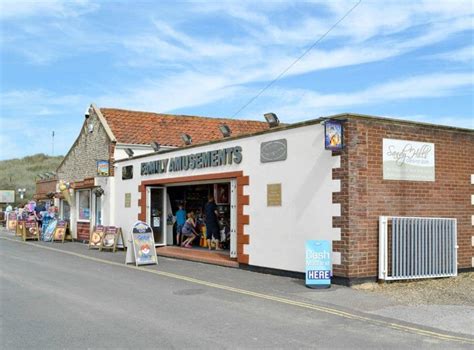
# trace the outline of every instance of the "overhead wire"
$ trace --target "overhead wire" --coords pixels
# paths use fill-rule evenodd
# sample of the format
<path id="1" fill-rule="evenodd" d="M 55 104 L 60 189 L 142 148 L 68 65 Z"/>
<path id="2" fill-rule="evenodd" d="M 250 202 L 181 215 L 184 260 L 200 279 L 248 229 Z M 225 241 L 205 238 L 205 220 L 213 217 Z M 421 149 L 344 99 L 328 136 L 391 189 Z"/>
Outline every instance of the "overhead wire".
<path id="1" fill-rule="evenodd" d="M 335 28 L 357 7 L 358 7 L 362 0 L 360 0 L 351 8 L 335 23 L 322 35 L 307 49 L 298 57 L 287 67 L 275 78 L 270 82 L 263 88 L 253 97 L 246 103 L 241 107 L 231 116 L 232 118 L 236 116 L 243 110 L 247 107 L 275 83 L 295 65 L 299 61 L 307 54 L 320 42 Z"/>

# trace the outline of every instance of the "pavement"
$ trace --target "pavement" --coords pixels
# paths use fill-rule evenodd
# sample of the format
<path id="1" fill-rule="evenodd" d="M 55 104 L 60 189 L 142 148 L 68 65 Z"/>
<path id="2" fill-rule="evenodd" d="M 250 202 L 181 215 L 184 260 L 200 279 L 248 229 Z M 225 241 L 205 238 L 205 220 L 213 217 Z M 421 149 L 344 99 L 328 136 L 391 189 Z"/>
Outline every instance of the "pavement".
<path id="1" fill-rule="evenodd" d="M 371 293 L 335 285 L 325 290 L 311 290 L 306 288 L 302 280 L 263 274 L 230 268 L 160 257 L 158 265 L 142 267 L 125 265 L 125 253 L 121 251 L 114 253 L 89 250 L 86 244 L 73 243 L 22 242 L 6 231 L 0 231 L 0 334 L 2 349 L 32 348 L 37 349 L 76 348 L 298 348 L 456 348 L 474 349 L 473 307 L 450 305 L 423 307 L 406 306 L 384 297 Z"/>

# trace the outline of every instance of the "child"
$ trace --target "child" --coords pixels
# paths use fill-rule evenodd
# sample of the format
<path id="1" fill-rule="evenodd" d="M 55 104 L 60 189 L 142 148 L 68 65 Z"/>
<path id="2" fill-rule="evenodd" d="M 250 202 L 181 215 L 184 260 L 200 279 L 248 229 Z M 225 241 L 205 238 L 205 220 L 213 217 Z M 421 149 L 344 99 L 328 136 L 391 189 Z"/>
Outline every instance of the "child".
<path id="1" fill-rule="evenodd" d="M 180 245 L 181 241 L 181 239 L 182 229 L 186 221 L 186 217 L 187 217 L 186 211 L 183 209 L 183 205 L 180 204 L 178 207 L 178 211 L 176 213 L 176 222 L 177 228 L 176 241 L 177 245 Z"/>
<path id="2" fill-rule="evenodd" d="M 186 237 L 188 237 L 180 244 L 186 248 L 190 248 L 192 247 L 191 243 L 193 242 L 195 238 L 199 236 L 199 235 L 196 231 L 195 227 L 194 214 L 195 213 L 191 212 L 187 215 L 188 218 L 183 226 L 182 231 L 183 240 L 185 236 Z"/>

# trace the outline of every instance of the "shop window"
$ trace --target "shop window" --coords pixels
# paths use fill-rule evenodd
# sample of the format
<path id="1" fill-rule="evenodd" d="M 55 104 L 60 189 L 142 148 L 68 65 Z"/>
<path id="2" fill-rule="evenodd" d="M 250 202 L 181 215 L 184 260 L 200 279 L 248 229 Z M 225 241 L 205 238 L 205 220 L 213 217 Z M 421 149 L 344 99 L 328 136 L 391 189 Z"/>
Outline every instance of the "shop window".
<path id="1" fill-rule="evenodd" d="M 70 206 L 68 202 L 64 200 L 61 200 L 60 211 L 60 216 L 62 220 L 70 220 Z"/>
<path id="2" fill-rule="evenodd" d="M 79 214 L 78 212 L 78 217 L 80 221 L 89 221 L 90 219 L 90 209 L 91 205 L 90 200 L 90 190 L 84 190 L 82 191 L 78 191 L 78 208 Z"/>

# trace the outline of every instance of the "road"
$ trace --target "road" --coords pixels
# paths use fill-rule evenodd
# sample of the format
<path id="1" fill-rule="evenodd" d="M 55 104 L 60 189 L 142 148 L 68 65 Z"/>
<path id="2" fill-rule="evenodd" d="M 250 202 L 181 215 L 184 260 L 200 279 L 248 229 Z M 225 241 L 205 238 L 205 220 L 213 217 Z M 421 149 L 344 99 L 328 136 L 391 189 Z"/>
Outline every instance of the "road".
<path id="1" fill-rule="evenodd" d="M 76 243 L 56 244 L 35 243 L 27 244 L 2 237 L 0 241 L 1 344 L 3 349 L 31 348 L 36 349 L 77 348 L 201 348 L 205 349 L 224 348 L 415 348 L 473 348 L 474 344 L 464 336 L 398 323 L 386 318 L 365 315 L 351 310 L 329 307 L 325 304 L 289 298 L 270 285 L 268 281 L 279 283 L 293 283 L 291 279 L 264 275 L 234 269 L 161 258 L 159 266 L 151 266 L 138 269 L 124 265 L 123 253 L 90 252 L 82 245 Z"/>

